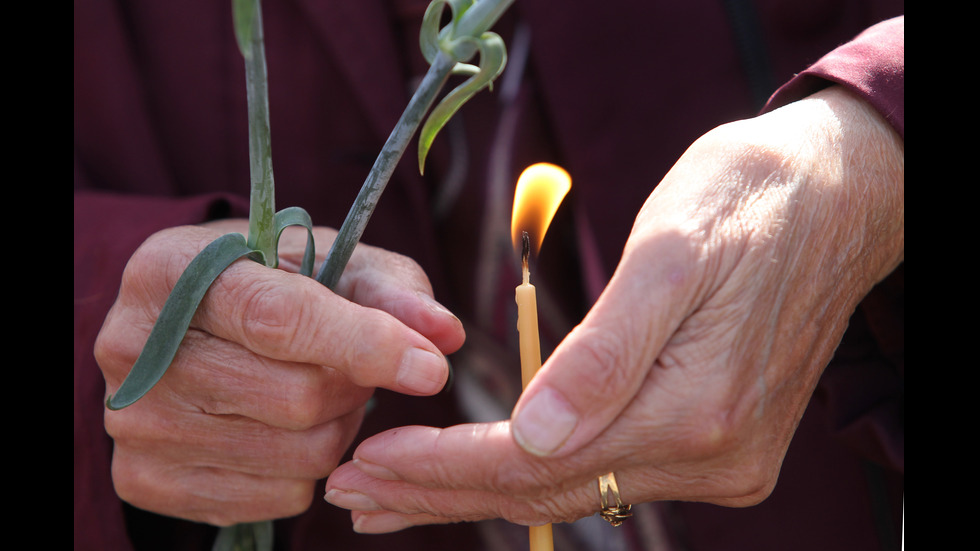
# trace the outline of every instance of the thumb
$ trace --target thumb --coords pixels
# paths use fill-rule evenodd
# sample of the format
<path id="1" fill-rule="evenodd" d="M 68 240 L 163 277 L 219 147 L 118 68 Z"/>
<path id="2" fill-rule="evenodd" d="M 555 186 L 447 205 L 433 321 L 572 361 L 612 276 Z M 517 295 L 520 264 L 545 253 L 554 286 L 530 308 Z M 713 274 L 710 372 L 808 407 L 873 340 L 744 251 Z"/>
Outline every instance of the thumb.
<path id="1" fill-rule="evenodd" d="M 538 456 L 566 455 L 579 449 L 603 432 L 629 404 L 638 392 L 666 343 L 689 312 L 691 282 L 690 265 L 679 252 L 685 249 L 682 239 L 676 235 L 647 238 L 641 246 L 628 245 L 616 273 L 584 320 L 560 344 L 522 394 L 512 414 L 511 432 L 515 440 L 525 451 Z"/>

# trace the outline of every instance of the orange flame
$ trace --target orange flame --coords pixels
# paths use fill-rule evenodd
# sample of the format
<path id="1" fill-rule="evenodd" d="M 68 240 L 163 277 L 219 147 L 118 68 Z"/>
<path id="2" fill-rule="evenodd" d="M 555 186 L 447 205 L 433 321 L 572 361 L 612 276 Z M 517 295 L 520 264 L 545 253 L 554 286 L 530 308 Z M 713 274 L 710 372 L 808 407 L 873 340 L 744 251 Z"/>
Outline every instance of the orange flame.
<path id="1" fill-rule="evenodd" d="M 563 168 L 547 163 L 539 163 L 527 167 L 520 176 L 516 186 L 512 217 L 512 241 L 518 252 L 521 247 L 521 235 L 524 231 L 528 232 L 532 250 L 536 253 L 540 248 L 547 230 L 561 202 L 571 187 L 571 177 Z"/>

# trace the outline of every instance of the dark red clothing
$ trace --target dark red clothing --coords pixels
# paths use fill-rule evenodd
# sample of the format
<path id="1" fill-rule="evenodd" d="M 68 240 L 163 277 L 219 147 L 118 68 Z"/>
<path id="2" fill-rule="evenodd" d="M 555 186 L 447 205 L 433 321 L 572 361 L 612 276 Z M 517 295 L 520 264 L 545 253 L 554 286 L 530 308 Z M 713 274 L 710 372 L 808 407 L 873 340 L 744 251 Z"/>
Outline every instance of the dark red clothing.
<path id="1" fill-rule="evenodd" d="M 753 115 L 776 84 L 792 80 L 773 100 L 772 106 L 795 100 L 831 82 L 843 83 L 871 101 L 904 138 L 904 18 L 891 21 L 832 53 L 793 80 L 793 76 L 870 25 L 903 13 L 902 2 L 877 1 L 757 2 L 755 12 L 744 3 L 715 1 L 582 3 L 518 0 L 497 27 L 509 46 L 512 72 L 521 63 L 521 39 L 530 36 L 524 71 L 510 89 L 506 74 L 492 93 L 479 94 L 439 136 L 424 178 L 418 175 L 411 151 L 390 183 L 363 240 L 413 257 L 427 270 L 440 300 L 464 318 L 469 338 L 453 365 L 466 370 L 469 357 L 487 350 L 509 359 L 515 275 L 509 257 L 484 240 L 497 205 L 509 206 L 516 175 L 529 163 L 546 160 L 564 165 L 574 177 L 574 187 L 548 234 L 535 277 L 554 299 L 541 298 L 545 353 L 587 309 L 615 266 L 637 209 L 691 141 L 718 124 Z M 109 469 L 112 445 L 102 426 L 104 382 L 92 355 L 93 341 L 114 298 L 125 261 L 147 236 L 162 228 L 228 216 L 244 216 L 249 183 L 243 64 L 233 36 L 229 4 L 176 0 L 153 3 L 76 0 L 74 13 L 75 469 L 75 549 L 208 549 L 214 536 L 212 528 L 136 511 L 114 496 Z M 655 507 L 678 550 L 888 549 L 886 536 L 896 537 L 904 486 L 904 271 L 902 267 L 863 302 L 794 439 L 771 498 L 746 510 L 674 502 Z M 276 1 L 264 5 L 277 207 L 303 206 L 319 225 L 338 226 L 408 98 L 411 82 L 426 70 L 417 46 L 418 26 L 428 0 Z M 306 514 L 276 523 L 281 549 L 481 549 L 478 524 L 416 528 L 383 537 L 352 534 L 348 514 L 317 500 Z M 365 436 L 391 426 L 412 423 L 447 426 L 464 420 L 451 393 L 432 398 L 408 398 L 382 392 L 362 431 Z M 504 360 L 502 372 L 476 374 L 505 401 L 516 397 L 520 362 Z M 636 520 L 622 527 L 640 549 L 644 540 Z M 457 167 L 463 175 L 459 194 L 453 192 Z"/>

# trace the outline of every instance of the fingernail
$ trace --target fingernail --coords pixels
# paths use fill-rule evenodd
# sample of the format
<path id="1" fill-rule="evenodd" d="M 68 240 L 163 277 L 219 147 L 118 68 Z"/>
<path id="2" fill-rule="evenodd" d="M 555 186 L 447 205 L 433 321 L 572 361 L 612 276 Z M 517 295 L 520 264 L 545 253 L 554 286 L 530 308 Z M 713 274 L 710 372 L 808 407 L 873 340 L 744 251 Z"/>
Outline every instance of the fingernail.
<path id="1" fill-rule="evenodd" d="M 395 481 L 400 480 L 400 477 L 395 473 L 386 467 L 370 462 L 355 458 L 352 462 L 355 467 L 365 474 L 374 478 L 391 481 Z"/>
<path id="2" fill-rule="evenodd" d="M 402 358 L 395 381 L 400 385 L 419 394 L 428 395 L 435 394 L 444 386 L 447 376 L 447 360 L 443 357 L 424 349 L 414 348 L 407 351 Z"/>
<path id="3" fill-rule="evenodd" d="M 557 450 L 571 435 L 577 424 L 578 418 L 575 412 L 561 394 L 550 388 L 545 388 L 534 395 L 521 407 L 512 423 L 512 434 L 518 444 L 529 453 L 539 456 L 547 456 Z"/>
<path id="4" fill-rule="evenodd" d="M 325 495 L 324 499 L 335 506 L 350 510 L 367 511 L 380 510 L 378 504 L 371 498 L 359 492 L 336 489 L 331 489 Z"/>
<path id="5" fill-rule="evenodd" d="M 412 526 L 411 522 L 402 515 L 395 513 L 377 513 L 360 515 L 356 518 L 353 524 L 353 530 L 358 533 L 365 534 L 375 534 L 393 532 L 401 530 Z"/>
<path id="6" fill-rule="evenodd" d="M 450 312 L 447 308 L 437 301 L 432 296 L 420 291 L 416 293 L 420 297 L 430 310 L 441 315 L 446 315 L 455 318 L 457 317 Z"/>

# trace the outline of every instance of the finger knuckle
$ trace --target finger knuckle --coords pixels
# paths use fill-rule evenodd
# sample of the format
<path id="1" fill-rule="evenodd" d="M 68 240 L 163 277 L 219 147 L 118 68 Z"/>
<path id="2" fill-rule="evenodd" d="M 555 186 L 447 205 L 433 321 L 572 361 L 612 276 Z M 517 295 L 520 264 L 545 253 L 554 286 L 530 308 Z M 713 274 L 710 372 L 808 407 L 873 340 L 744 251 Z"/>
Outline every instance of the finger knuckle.
<path id="1" fill-rule="evenodd" d="M 707 414 L 704 410 L 690 416 L 690 422 L 681 423 L 688 427 L 682 430 L 681 445 L 682 453 L 691 461 L 715 468 L 705 468 L 704 488 L 709 494 L 717 496 L 727 506 L 748 506 L 760 503 L 772 492 L 778 476 L 780 461 L 777 453 L 768 449 L 760 451 L 760 443 L 752 441 L 752 431 L 745 430 L 745 422 L 734 409 L 717 406 Z"/>
<path id="2" fill-rule="evenodd" d="M 728 465 L 707 477 L 708 481 L 702 485 L 708 495 L 716 496 L 711 501 L 717 504 L 732 507 L 746 507 L 756 505 L 765 500 L 771 493 L 775 486 L 778 473 L 778 467 L 773 471 L 772 465 L 752 460 Z"/>
<path id="3" fill-rule="evenodd" d="M 554 480 L 558 480 L 557 474 L 550 469 L 542 461 L 529 464 L 515 465 L 503 465 L 492 473 L 489 483 L 490 487 L 498 493 L 528 500 L 538 499 L 549 494 L 553 489 Z"/>
<path id="4" fill-rule="evenodd" d="M 678 424 L 682 446 L 687 457 L 698 460 L 708 460 L 722 456 L 726 456 L 739 447 L 741 438 L 739 428 L 731 413 L 728 409 L 701 404 L 702 407 L 696 408 L 689 412 L 686 419 Z"/>
<path id="5" fill-rule="evenodd" d="M 162 230 L 152 235 L 136 250 L 127 263 L 123 273 L 121 288 L 151 292 L 161 288 L 168 291 L 174 286 L 186 267 L 206 244 L 206 239 L 213 237 L 202 229 L 190 227 L 177 227 Z"/>
<path id="6" fill-rule="evenodd" d="M 103 421 L 104 428 L 108 436 L 116 442 L 116 446 L 120 449 L 125 449 L 122 445 L 132 439 L 139 438 L 147 440 L 151 438 L 153 433 L 152 429 L 145 426 L 139 415 L 135 414 L 133 409 L 126 409 L 114 411 L 107 408 L 104 410 Z"/>
<path id="7" fill-rule="evenodd" d="M 290 480 L 285 482 L 285 488 L 281 489 L 279 495 L 283 499 L 275 501 L 278 505 L 279 513 L 274 516 L 277 518 L 292 517 L 301 514 L 307 510 L 312 504 L 315 491 L 315 481 L 311 480 Z"/>
<path id="8" fill-rule="evenodd" d="M 539 500 L 528 503 L 527 511 L 525 514 L 529 516 L 527 520 L 529 524 L 538 524 L 542 522 L 550 522 L 554 523 L 563 522 L 573 522 L 584 516 L 579 512 L 569 507 L 563 500 L 556 498 Z"/>
<path id="9" fill-rule="evenodd" d="M 732 477 L 733 483 L 731 490 L 731 495 L 736 501 L 736 506 L 751 506 L 759 504 L 771 494 L 776 484 L 776 477 L 768 465 L 756 462 L 752 462 L 740 466 Z"/>
<path id="10" fill-rule="evenodd" d="M 194 482 L 187 481 L 182 487 L 182 495 L 176 497 L 179 517 L 220 527 L 224 527 L 247 522 L 257 522 L 267 519 L 292 517 L 305 512 L 312 505 L 315 483 L 310 480 L 284 479 L 265 479 L 260 486 L 231 486 L 221 485 L 218 494 L 212 489 L 205 495 L 195 488 L 214 488 L 202 482 L 200 478 L 212 476 L 208 473 L 196 473 L 190 477 Z"/>
<path id="11" fill-rule="evenodd" d="M 356 382 L 363 384 L 379 384 L 377 378 L 381 372 L 386 372 L 397 360 L 396 355 L 400 355 L 405 338 L 404 328 L 393 318 L 378 311 L 365 310 L 355 323 L 348 326 L 348 332 L 337 345 L 344 348 L 344 354 L 349 368 L 348 372 Z"/>
<path id="12" fill-rule="evenodd" d="M 735 439 L 732 428 L 725 418 L 713 417 L 707 417 L 697 424 L 689 437 L 688 442 L 690 452 L 696 457 L 708 458 L 723 455 L 735 446 Z"/>
<path id="13" fill-rule="evenodd" d="M 138 356 L 139 350 L 134 344 L 134 339 L 122 338 L 119 332 L 114 330 L 114 326 L 107 325 L 97 335 L 93 350 L 94 358 L 107 379 L 124 376 L 123 371 L 133 364 Z"/>
<path id="14" fill-rule="evenodd" d="M 500 508 L 497 515 L 513 523 L 530 526 L 539 525 L 546 523 L 573 522 L 593 512 L 579 505 L 573 492 L 557 492 L 553 490 L 546 495 L 533 499 L 524 499 L 516 501 L 509 501 Z"/>
<path id="15" fill-rule="evenodd" d="M 283 419 L 283 428 L 294 431 L 300 431 L 309 430 L 321 421 L 322 413 L 324 408 L 322 400 L 316 400 L 309 396 L 292 396 L 286 402 L 284 406 Z M 301 394 L 309 394 L 304 389 Z"/>
<path id="16" fill-rule="evenodd" d="M 306 467 L 302 470 L 312 479 L 318 479 L 327 476 L 338 466 L 355 434 L 356 423 L 346 423 L 343 419 L 330 424 L 330 428 L 314 439 L 301 459 Z"/>
<path id="17" fill-rule="evenodd" d="M 140 472 L 135 467 L 131 461 L 127 460 L 125 456 L 118 448 L 114 453 L 111 465 L 111 472 L 114 489 L 120 499 L 135 506 L 139 506 L 141 497 L 145 492 L 144 486 L 141 482 Z"/>
<path id="18" fill-rule="evenodd" d="M 325 384 L 314 378 L 306 377 L 301 377 L 293 381 L 281 383 L 281 392 L 284 397 L 282 401 L 282 424 L 283 428 L 294 431 L 302 431 L 311 429 L 324 420 L 326 410 L 328 405 L 324 398 L 328 393 Z M 291 371 L 299 371 L 298 367 Z M 296 375 L 290 371 L 289 375 Z"/>
<path id="19" fill-rule="evenodd" d="M 614 396 L 624 379 L 621 373 L 624 363 L 622 356 L 623 347 L 616 332 L 599 328 L 581 329 L 588 332 L 587 337 L 580 340 L 582 346 L 575 350 L 579 358 L 577 362 L 583 365 L 588 365 L 589 369 L 578 370 L 577 376 L 582 377 L 576 380 L 576 386 L 583 389 L 587 389 L 591 395 L 602 396 Z"/>
<path id="20" fill-rule="evenodd" d="M 241 306 L 241 330 L 244 343 L 258 348 L 267 349 L 271 352 L 289 350 L 294 344 L 298 334 L 295 329 L 299 324 L 296 320 L 301 320 L 311 315 L 309 301 L 298 299 L 293 294 L 293 290 L 287 286 L 279 285 L 264 279 L 249 278 L 238 282 L 240 287 L 234 291 Z"/>
<path id="21" fill-rule="evenodd" d="M 498 469 L 492 472 L 487 482 L 489 488 L 496 493 L 518 497 L 527 495 L 529 491 L 528 488 L 534 484 L 525 471 L 517 472 L 511 469 L 505 468 L 503 469 Z"/>
<path id="22" fill-rule="evenodd" d="M 423 282 L 428 286 L 428 278 L 424 270 L 419 263 L 410 257 L 398 254 L 394 254 L 385 262 L 391 269 L 391 273 L 400 274 L 402 278 L 412 281 Z"/>

